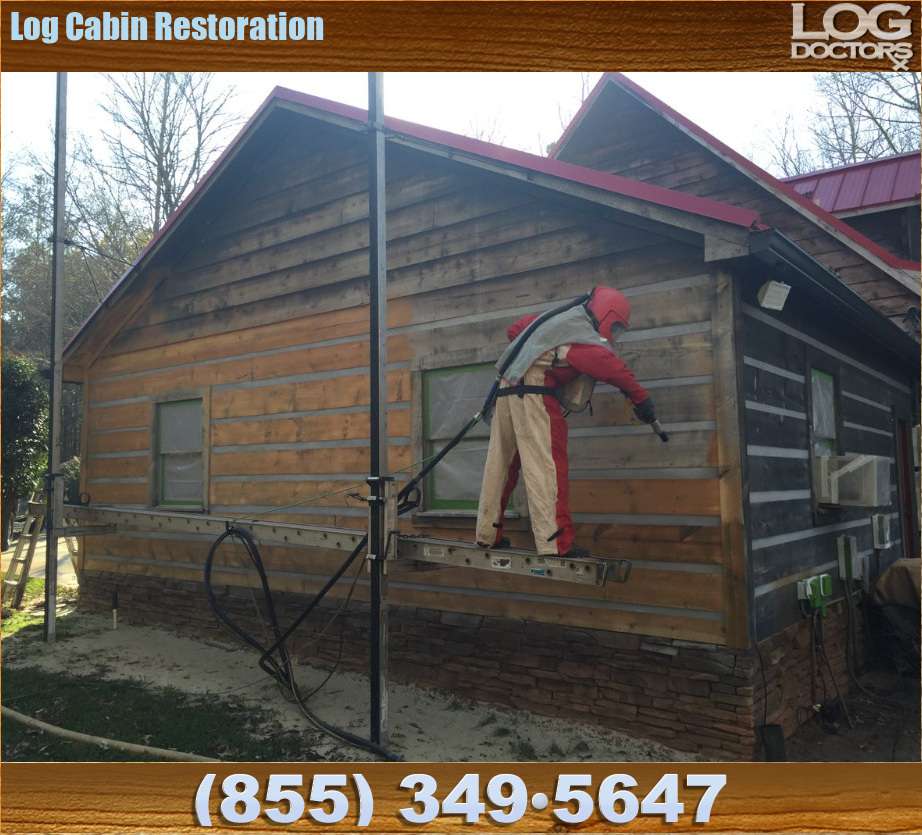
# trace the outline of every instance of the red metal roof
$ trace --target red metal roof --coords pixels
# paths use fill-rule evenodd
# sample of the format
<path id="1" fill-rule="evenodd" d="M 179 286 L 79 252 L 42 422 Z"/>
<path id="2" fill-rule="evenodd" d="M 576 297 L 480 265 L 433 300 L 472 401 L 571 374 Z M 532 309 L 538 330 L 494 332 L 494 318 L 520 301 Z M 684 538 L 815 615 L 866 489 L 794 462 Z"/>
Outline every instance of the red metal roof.
<path id="1" fill-rule="evenodd" d="M 754 230 L 766 228 L 755 211 L 687 194 L 549 158 L 542 157 L 475 139 L 385 116 L 385 126 L 390 132 L 451 151 L 489 159 L 501 164 L 566 180 Z M 289 103 L 362 125 L 367 122 L 367 111 L 363 109 L 276 86 L 208 171 L 199 181 L 110 290 L 98 307 L 83 324 L 65 348 L 65 353 L 75 347 L 91 324 L 129 282 L 136 268 L 161 244 L 176 225 L 186 209 L 203 193 L 224 162 L 234 154 L 249 132 L 272 108 Z"/>
<path id="2" fill-rule="evenodd" d="M 833 214 L 852 214 L 874 209 L 880 209 L 919 200 L 922 190 L 922 153 L 916 151 L 785 178 L 784 182 L 789 184 L 799 193 Z"/>
<path id="3" fill-rule="evenodd" d="M 556 143 L 552 156 L 557 156 L 578 128 L 606 84 L 613 83 L 627 90 L 654 109 L 658 111 L 689 135 L 696 138 L 738 169 L 748 173 L 751 178 L 762 183 L 767 188 L 803 207 L 821 221 L 837 230 L 840 235 L 850 239 L 890 266 L 902 270 L 917 270 L 920 262 L 907 261 L 894 255 L 848 225 L 823 207 L 818 206 L 802 195 L 792 186 L 776 178 L 675 110 L 621 73 L 608 72 L 604 74 Z"/>
<path id="4" fill-rule="evenodd" d="M 393 133 L 445 148 L 492 160 L 500 164 L 543 174 L 683 211 L 688 213 L 723 221 L 749 229 L 764 228 L 756 211 L 687 194 L 550 158 L 540 156 L 445 131 L 385 116 L 385 127 Z M 365 110 L 277 86 L 260 110 L 264 109 L 275 99 L 303 105 L 308 108 L 340 116 L 364 125 L 367 118 Z"/>

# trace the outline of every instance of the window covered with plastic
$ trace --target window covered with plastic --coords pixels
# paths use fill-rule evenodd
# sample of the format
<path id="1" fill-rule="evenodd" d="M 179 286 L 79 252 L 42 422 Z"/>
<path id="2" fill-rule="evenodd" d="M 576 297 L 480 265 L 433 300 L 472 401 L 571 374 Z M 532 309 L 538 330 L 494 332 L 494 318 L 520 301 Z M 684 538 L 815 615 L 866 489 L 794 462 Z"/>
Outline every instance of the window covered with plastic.
<path id="1" fill-rule="evenodd" d="M 201 399 L 187 400 L 159 403 L 157 409 L 158 501 L 159 505 L 201 508 L 204 500 L 203 483 L 203 404 Z"/>
<path id="2" fill-rule="evenodd" d="M 813 451 L 814 455 L 829 456 L 837 454 L 838 427 L 836 405 L 836 392 L 835 379 L 832 375 L 815 368 L 811 368 L 811 397 L 812 409 L 811 420 Z"/>
<path id="3" fill-rule="evenodd" d="M 427 371 L 424 377 L 424 447 L 427 458 L 438 453 L 481 408 L 495 376 L 493 364 L 482 364 Z M 489 436 L 489 426 L 482 422 L 474 427 L 457 446 L 435 468 L 427 480 L 427 509 L 458 510 L 477 510 Z"/>

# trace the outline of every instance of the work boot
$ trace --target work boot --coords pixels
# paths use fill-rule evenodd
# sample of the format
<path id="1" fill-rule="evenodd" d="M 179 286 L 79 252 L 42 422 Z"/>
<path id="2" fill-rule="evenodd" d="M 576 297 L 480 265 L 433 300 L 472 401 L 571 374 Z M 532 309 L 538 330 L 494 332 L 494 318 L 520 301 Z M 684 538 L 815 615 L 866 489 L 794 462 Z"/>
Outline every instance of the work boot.
<path id="1" fill-rule="evenodd" d="M 491 544 L 481 541 L 477 541 L 477 546 L 483 549 L 492 550 L 510 548 L 510 541 L 508 537 L 503 537 Z"/>
<path id="2" fill-rule="evenodd" d="M 589 556 L 589 550 L 586 548 L 578 546 L 572 546 L 567 553 L 560 555 L 565 558 L 576 558 Z"/>

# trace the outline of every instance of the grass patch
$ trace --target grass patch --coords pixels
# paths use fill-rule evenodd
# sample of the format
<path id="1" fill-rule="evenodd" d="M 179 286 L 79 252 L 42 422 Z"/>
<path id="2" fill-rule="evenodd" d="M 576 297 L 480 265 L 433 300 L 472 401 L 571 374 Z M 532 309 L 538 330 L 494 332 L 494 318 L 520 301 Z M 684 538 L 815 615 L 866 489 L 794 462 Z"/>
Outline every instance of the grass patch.
<path id="1" fill-rule="evenodd" d="M 26 583 L 21 606 L 17 609 L 3 610 L 7 615 L 0 623 L 0 631 L 5 638 L 23 630 L 31 630 L 41 634 L 43 630 L 45 582 L 44 578 L 30 578 Z M 59 606 L 75 603 L 78 592 L 77 588 L 73 586 L 58 586 L 56 599 Z M 55 619 L 55 633 L 67 635 L 68 626 L 65 618 Z"/>
<path id="2" fill-rule="evenodd" d="M 231 761 L 312 761 L 321 759 L 305 745 L 303 733 L 285 730 L 278 722 L 268 721 L 240 701 L 187 694 L 173 688 L 157 688 L 140 681 L 103 679 L 105 668 L 100 665 L 94 675 L 78 675 L 4 663 L 0 669 L 3 705 L 25 715 L 68 730 L 119 741 Z M 0 754 L 5 761 L 153 761 L 156 757 L 130 753 L 118 748 L 72 741 L 27 726 L 11 718 L 3 718 L 0 736 Z M 2 623 L 5 659 L 18 658 L 27 663 L 31 645 L 43 640 L 45 579 L 35 577 L 27 582 L 21 609 L 12 610 Z M 86 631 L 73 615 L 55 618 L 55 631 L 57 640 Z M 76 587 L 58 587 L 57 599 L 65 608 L 76 600 Z"/>
<path id="3" fill-rule="evenodd" d="M 566 757 L 566 752 L 554 741 L 548 751 L 548 757 L 554 760 L 564 760 Z"/>
<path id="4" fill-rule="evenodd" d="M 532 744 L 526 740 L 517 737 L 511 744 L 510 748 L 515 758 L 519 761 L 537 761 L 541 759 Z"/>
<path id="5" fill-rule="evenodd" d="M 231 761 L 317 761 L 317 754 L 305 748 L 301 733 L 283 730 L 277 723 L 263 723 L 240 703 L 219 701 L 209 696 L 191 696 L 171 688 L 153 688 L 139 682 L 47 672 L 33 667 L 2 667 L 3 704 L 19 712 L 65 729 L 140 745 L 176 750 Z M 72 742 L 4 717 L 0 742 L 3 761 L 149 761 L 157 759 L 99 745 Z"/>

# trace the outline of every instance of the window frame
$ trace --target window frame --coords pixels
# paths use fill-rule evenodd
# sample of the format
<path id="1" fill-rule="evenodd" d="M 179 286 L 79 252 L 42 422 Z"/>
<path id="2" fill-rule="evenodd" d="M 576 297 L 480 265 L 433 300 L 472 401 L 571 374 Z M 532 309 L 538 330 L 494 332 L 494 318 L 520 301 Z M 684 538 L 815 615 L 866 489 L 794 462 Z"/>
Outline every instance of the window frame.
<path id="1" fill-rule="evenodd" d="M 808 435 L 809 451 L 811 457 L 818 455 L 817 444 L 825 441 L 832 444 L 826 447 L 830 456 L 842 455 L 842 415 L 840 383 L 838 373 L 814 362 L 809 362 L 807 375 L 808 385 L 808 410 L 809 431 Z M 832 406 L 834 410 L 833 420 L 835 429 L 835 435 L 831 437 L 818 437 L 815 418 L 814 374 L 821 375 L 832 382 Z"/>
<path id="2" fill-rule="evenodd" d="M 209 504 L 209 434 L 210 416 L 208 390 L 202 389 L 192 389 L 172 392 L 152 398 L 151 484 L 150 505 L 154 508 L 182 512 L 207 512 Z M 162 409 L 196 401 L 201 404 L 201 430 L 199 454 L 201 458 L 201 495 L 198 501 L 169 500 L 164 498 L 165 476 L 164 469 L 166 453 L 161 452 L 162 428 Z"/>
<path id="3" fill-rule="evenodd" d="M 841 391 L 839 369 L 832 367 L 820 357 L 807 355 L 805 380 L 808 429 L 807 438 L 807 448 L 811 475 L 815 473 L 814 457 L 819 455 L 816 449 L 817 442 L 814 423 L 814 397 L 813 377 L 814 371 L 831 378 L 833 382 L 833 404 L 835 411 L 835 428 L 836 434 L 833 444 L 828 453 L 830 456 L 842 454 L 842 439 L 843 433 Z M 828 524 L 840 518 L 843 509 L 834 505 L 824 505 L 819 502 L 814 476 L 810 476 L 810 488 L 812 500 L 814 526 Z"/>
<path id="4" fill-rule="evenodd" d="M 431 373 L 448 372 L 453 369 L 478 366 L 488 367 L 494 365 L 503 348 L 486 346 L 469 349 L 436 352 L 414 358 L 411 369 L 412 401 L 413 410 L 412 423 L 414 460 L 420 462 L 414 469 L 414 474 L 423 468 L 426 459 L 431 455 L 428 416 L 428 377 Z M 462 499 L 466 506 L 447 506 L 457 501 L 450 499 L 439 500 L 438 505 L 433 505 L 433 471 L 419 485 L 421 495 L 419 507 L 411 515 L 421 523 L 450 525 L 475 521 L 477 513 L 477 503 Z M 527 505 L 521 480 L 514 492 L 506 516 L 506 527 L 513 530 L 527 527 Z M 483 440 L 488 440 L 489 428 L 485 424 L 471 431 L 480 430 L 484 436 Z M 489 389 L 485 389 L 483 395 L 485 399 Z"/>

